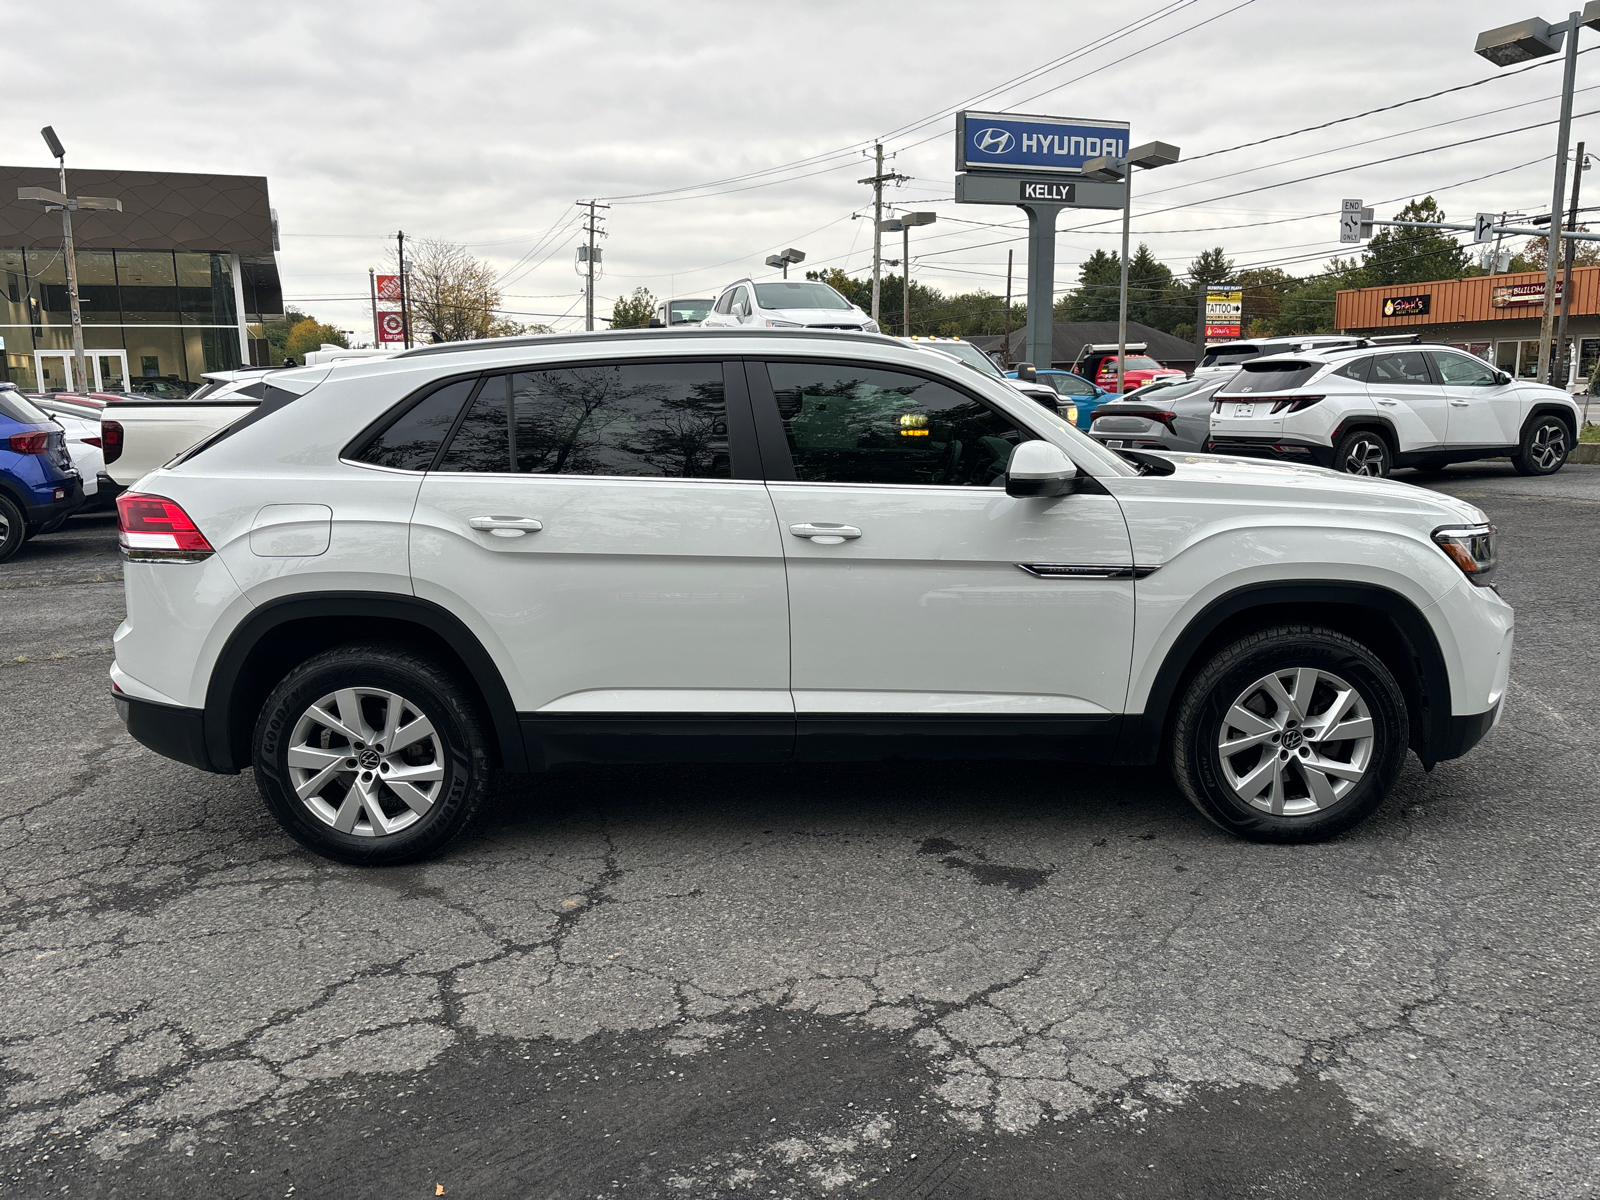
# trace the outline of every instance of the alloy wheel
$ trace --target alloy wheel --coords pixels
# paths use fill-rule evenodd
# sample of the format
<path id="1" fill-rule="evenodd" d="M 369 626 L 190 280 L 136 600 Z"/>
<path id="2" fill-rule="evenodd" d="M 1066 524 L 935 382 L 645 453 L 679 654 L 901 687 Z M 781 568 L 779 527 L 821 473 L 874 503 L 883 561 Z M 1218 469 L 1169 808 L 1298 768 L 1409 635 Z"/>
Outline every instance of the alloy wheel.
<path id="1" fill-rule="evenodd" d="M 1317 668 L 1290 668 L 1267 674 L 1244 689 L 1228 708 L 1219 728 L 1217 748 L 1226 784 L 1243 803 L 1274 816 L 1302 816 L 1323 810 L 1347 796 L 1361 781 L 1373 759 L 1375 740 L 1374 722 L 1364 697 L 1344 679 Z"/>
<path id="2" fill-rule="evenodd" d="M 1386 457 L 1386 449 L 1382 443 L 1373 438 L 1363 437 L 1352 442 L 1345 455 L 1344 468 L 1346 473 L 1365 476 L 1382 476 Z"/>
<path id="3" fill-rule="evenodd" d="M 1534 432 L 1530 441 L 1529 449 L 1531 458 L 1540 471 L 1552 471 L 1561 464 L 1567 452 L 1565 427 L 1559 423 L 1551 422 L 1539 426 Z"/>
<path id="4" fill-rule="evenodd" d="M 415 825 L 433 806 L 444 788 L 445 756 L 439 735 L 417 706 L 400 695 L 379 688 L 343 688 L 321 698 L 304 711 L 294 727 L 287 754 L 290 783 L 296 796 L 319 821 L 339 832 L 367 838 L 394 834 Z"/>

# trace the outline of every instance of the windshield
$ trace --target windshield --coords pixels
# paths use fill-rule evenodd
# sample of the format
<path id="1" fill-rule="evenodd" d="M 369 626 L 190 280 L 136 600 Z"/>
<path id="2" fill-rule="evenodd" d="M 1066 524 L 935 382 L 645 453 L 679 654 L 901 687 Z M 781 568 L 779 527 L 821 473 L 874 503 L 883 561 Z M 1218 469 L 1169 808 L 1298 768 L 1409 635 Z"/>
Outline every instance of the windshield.
<path id="1" fill-rule="evenodd" d="M 670 301 L 668 324 L 698 323 L 708 315 L 714 302 L 710 299 L 691 299 Z"/>
<path id="2" fill-rule="evenodd" d="M 972 344 L 963 342 L 940 342 L 927 347 L 950 355 L 992 377 L 1004 377 L 990 357 Z"/>
<path id="3" fill-rule="evenodd" d="M 41 424 L 49 422 L 49 416 L 35 406 L 17 391 L 7 388 L 0 390 L 0 414 L 14 421 L 29 424 Z"/>
<path id="4" fill-rule="evenodd" d="M 769 310 L 802 309 L 850 310 L 851 305 L 843 296 L 826 284 L 812 281 L 765 283 L 754 285 L 758 304 L 761 308 Z"/>
<path id="5" fill-rule="evenodd" d="M 1125 361 L 1125 371 L 1138 370 L 1153 370 L 1162 369 L 1160 364 L 1155 360 L 1145 356 L 1129 356 Z M 1101 367 L 1101 371 L 1114 373 L 1116 369 L 1116 356 L 1112 355 L 1107 357 Z"/>

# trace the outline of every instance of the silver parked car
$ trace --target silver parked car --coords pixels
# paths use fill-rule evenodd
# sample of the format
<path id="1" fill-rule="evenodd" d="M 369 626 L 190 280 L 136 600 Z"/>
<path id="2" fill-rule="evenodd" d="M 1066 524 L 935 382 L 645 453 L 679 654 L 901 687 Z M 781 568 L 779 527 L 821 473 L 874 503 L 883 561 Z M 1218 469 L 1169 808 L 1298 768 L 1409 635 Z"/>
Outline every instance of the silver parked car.
<path id="1" fill-rule="evenodd" d="M 1089 435 L 1111 449 L 1151 449 L 1190 452 L 1202 452 L 1209 436 L 1213 394 L 1232 377 L 1228 375 L 1195 378 L 1168 384 L 1153 383 L 1122 398 L 1105 403 L 1094 410 Z"/>

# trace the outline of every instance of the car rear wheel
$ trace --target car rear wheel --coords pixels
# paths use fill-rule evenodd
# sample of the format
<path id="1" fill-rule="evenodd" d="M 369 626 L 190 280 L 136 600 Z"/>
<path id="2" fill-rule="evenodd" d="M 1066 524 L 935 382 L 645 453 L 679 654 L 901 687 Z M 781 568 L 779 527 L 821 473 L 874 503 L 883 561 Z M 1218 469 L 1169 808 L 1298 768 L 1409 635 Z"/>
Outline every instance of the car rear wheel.
<path id="1" fill-rule="evenodd" d="M 1335 449 L 1334 468 L 1340 472 L 1373 477 L 1385 477 L 1389 475 L 1392 465 L 1392 456 L 1388 444 L 1381 434 L 1368 430 L 1355 430 L 1343 435 Z"/>
<path id="2" fill-rule="evenodd" d="M 254 733 L 253 760 L 258 786 L 269 808 L 292 837 L 320 855 L 347 863 L 384 864 L 411 861 L 437 851 L 468 827 L 483 802 L 490 768 L 486 734 L 472 699 L 454 676 L 437 664 L 390 644 L 347 645 L 319 654 L 296 668 L 276 687 L 263 708 Z"/>
<path id="3" fill-rule="evenodd" d="M 1359 823 L 1380 805 L 1398 777 L 1407 747 L 1408 720 L 1404 696 L 1390 671 L 1371 651 L 1346 635 L 1314 626 L 1284 626 L 1255 633 L 1220 650 L 1197 675 L 1183 696 L 1174 725 L 1171 762 L 1177 783 L 1194 805 L 1214 823 L 1251 841 L 1308 842 L 1326 839 Z"/>
<path id="4" fill-rule="evenodd" d="M 1530 423 L 1524 432 L 1517 454 L 1512 457 L 1513 466 L 1519 474 L 1527 476 L 1549 475 L 1559 471 L 1566 461 L 1570 450 L 1570 439 L 1568 427 L 1558 416 L 1543 416 Z"/>
<path id="5" fill-rule="evenodd" d="M 0 562 L 8 560 L 18 552 L 28 537 L 28 533 L 23 515 L 19 507 L 6 496 L 0 494 Z"/>

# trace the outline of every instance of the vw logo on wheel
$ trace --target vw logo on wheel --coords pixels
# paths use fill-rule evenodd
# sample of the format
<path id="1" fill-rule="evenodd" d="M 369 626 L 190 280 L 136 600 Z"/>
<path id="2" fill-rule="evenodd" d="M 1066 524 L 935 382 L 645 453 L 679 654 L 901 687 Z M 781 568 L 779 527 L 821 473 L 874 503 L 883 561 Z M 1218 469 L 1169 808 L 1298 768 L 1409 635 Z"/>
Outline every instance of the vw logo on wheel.
<path id="1" fill-rule="evenodd" d="M 978 131 L 973 138 L 973 146 L 981 153 L 996 155 L 1007 153 L 1015 144 L 1015 138 L 1010 132 L 997 128 L 991 127 Z"/>

